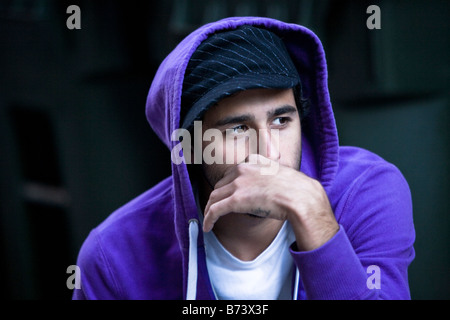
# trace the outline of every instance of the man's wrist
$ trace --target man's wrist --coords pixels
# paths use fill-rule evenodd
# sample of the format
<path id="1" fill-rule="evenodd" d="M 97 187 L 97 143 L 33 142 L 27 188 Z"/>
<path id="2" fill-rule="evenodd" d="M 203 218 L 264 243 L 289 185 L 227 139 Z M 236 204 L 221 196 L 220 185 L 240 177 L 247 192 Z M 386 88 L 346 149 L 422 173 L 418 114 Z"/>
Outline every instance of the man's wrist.
<path id="1" fill-rule="evenodd" d="M 288 209 L 287 218 L 291 225 L 296 238 L 297 248 L 301 251 L 310 251 L 318 248 L 324 244 L 334 236 L 339 230 L 339 226 L 327 198 L 325 203 L 317 203 L 313 206 L 308 206 L 304 204 L 296 204 L 292 202 L 293 205 Z"/>

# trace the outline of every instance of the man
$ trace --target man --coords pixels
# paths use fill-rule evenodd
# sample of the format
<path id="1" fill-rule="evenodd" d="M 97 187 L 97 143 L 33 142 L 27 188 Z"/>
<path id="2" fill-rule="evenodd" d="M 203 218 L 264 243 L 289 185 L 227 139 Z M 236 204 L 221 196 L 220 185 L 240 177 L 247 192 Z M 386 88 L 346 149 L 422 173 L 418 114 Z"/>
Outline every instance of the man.
<path id="1" fill-rule="evenodd" d="M 81 289 L 74 291 L 74 299 L 410 299 L 407 270 L 414 257 L 414 231 L 411 199 L 408 185 L 396 167 L 368 151 L 351 147 L 340 147 L 328 93 L 326 66 L 323 49 L 317 37 L 306 28 L 266 18 L 229 18 L 202 27 L 184 39 L 162 63 L 150 87 L 146 112 L 151 126 L 172 152 L 172 176 L 116 211 L 91 233 L 81 249 L 78 261 L 81 272 Z"/>

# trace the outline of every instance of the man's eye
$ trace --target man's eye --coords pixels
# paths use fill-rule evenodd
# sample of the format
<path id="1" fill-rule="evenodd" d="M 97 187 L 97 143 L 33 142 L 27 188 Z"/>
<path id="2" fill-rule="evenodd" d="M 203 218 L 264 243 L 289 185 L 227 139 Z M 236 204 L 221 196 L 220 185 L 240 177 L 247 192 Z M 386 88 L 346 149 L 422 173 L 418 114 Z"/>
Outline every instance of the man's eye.
<path id="1" fill-rule="evenodd" d="M 276 125 L 284 125 L 290 121 L 290 118 L 286 117 L 278 117 L 273 120 L 273 124 Z"/>
<path id="2" fill-rule="evenodd" d="M 248 130 L 248 127 L 245 125 L 239 125 L 234 127 L 230 130 L 232 130 L 234 134 L 238 134 L 243 133 Z"/>

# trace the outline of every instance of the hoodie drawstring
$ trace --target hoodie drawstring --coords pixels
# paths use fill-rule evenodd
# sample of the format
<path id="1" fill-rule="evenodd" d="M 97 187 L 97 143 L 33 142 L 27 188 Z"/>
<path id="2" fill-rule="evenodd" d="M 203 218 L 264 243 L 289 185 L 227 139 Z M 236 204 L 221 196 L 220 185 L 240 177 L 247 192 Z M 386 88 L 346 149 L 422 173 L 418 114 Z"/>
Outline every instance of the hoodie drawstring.
<path id="1" fill-rule="evenodd" d="M 199 229 L 199 221 L 195 219 L 191 219 L 189 222 L 189 251 L 188 272 L 187 285 L 186 300 L 196 300 L 197 280 L 198 275 L 197 252 L 197 248 L 198 244 L 197 244 Z"/>
<path id="2" fill-rule="evenodd" d="M 196 300 L 197 289 L 198 269 L 198 261 L 197 263 L 198 255 L 198 244 L 199 222 L 197 219 L 190 219 L 189 222 L 189 251 L 188 272 L 187 285 L 186 300 Z M 300 280 L 299 277 L 299 271 L 297 267 L 295 267 L 295 278 L 294 285 L 293 300 L 299 300 L 299 295 L 298 289 Z"/>
<path id="3" fill-rule="evenodd" d="M 299 271 L 297 267 L 295 265 L 295 276 L 294 287 L 293 300 L 299 300 L 298 294 L 299 278 Z"/>

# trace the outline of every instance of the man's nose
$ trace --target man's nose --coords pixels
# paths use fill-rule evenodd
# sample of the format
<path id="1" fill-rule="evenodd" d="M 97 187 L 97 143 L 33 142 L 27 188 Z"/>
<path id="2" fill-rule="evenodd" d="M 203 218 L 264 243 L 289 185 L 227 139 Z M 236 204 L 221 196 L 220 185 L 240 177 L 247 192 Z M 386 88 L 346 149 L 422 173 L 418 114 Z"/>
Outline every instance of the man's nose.
<path id="1" fill-rule="evenodd" d="M 267 158 L 275 161 L 279 160 L 281 156 L 279 148 L 280 144 L 279 137 L 279 129 L 260 129 L 258 136 L 258 154 L 259 154 Z"/>

